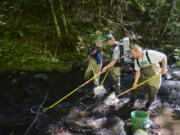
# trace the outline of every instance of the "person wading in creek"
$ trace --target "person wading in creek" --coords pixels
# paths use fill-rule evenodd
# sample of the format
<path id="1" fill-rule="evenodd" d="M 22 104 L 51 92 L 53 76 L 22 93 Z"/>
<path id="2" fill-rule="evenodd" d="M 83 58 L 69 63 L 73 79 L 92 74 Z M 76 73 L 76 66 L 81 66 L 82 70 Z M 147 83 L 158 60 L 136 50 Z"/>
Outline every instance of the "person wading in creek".
<path id="1" fill-rule="evenodd" d="M 132 108 L 133 107 L 138 93 L 145 86 L 147 86 L 148 90 L 148 100 L 144 109 L 146 111 L 148 111 L 153 101 L 155 100 L 156 96 L 161 84 L 161 75 L 160 75 L 153 79 L 149 81 L 144 85 L 140 86 L 141 87 L 136 88 L 137 84 L 138 84 L 146 80 L 159 73 L 164 74 L 168 73 L 167 72 L 167 59 L 166 55 L 160 52 L 153 50 L 142 50 L 142 48 L 140 46 L 136 45 L 132 47 L 131 52 L 133 58 L 135 58 L 134 65 L 135 63 L 135 71 L 136 69 L 134 84 L 133 82 L 133 87 L 136 89 L 132 91 L 132 95 L 129 104 Z M 162 62 L 162 70 L 160 67 L 159 62 Z"/>
<path id="2" fill-rule="evenodd" d="M 113 35 L 111 34 L 107 34 L 105 38 L 105 39 L 104 43 L 108 45 L 106 46 L 112 46 L 112 61 L 102 69 L 102 73 L 106 72 L 107 70 L 107 69 L 111 68 L 110 72 L 113 80 L 112 79 L 113 83 L 113 87 L 115 91 L 116 94 L 119 94 L 120 86 L 121 86 L 120 83 L 121 68 L 120 67 L 120 44 L 117 40 L 116 42 L 115 39 Z"/>
<path id="3" fill-rule="evenodd" d="M 88 53 L 88 59 L 89 63 L 84 75 L 84 77 L 86 80 L 89 79 L 90 75 L 93 74 L 95 75 L 101 72 L 102 62 L 102 44 L 97 44 L 96 46 L 92 45 L 89 47 L 88 51 L 87 55 Z M 94 84 L 95 86 L 99 86 L 99 75 L 98 77 L 94 79 Z"/>

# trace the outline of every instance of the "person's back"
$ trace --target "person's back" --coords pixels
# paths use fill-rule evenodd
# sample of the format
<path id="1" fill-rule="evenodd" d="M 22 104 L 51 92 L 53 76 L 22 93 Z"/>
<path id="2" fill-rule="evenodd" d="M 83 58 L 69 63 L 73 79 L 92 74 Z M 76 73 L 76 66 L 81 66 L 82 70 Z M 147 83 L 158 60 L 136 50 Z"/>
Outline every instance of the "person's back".
<path id="1" fill-rule="evenodd" d="M 84 78 L 87 80 L 90 76 L 92 74 L 94 75 L 99 73 L 101 71 L 102 63 L 102 57 L 100 52 L 96 47 L 92 45 L 92 46 L 89 47 L 88 51 L 87 55 L 88 53 L 88 57 L 89 63 L 84 75 Z M 98 77 L 94 79 L 94 83 L 97 87 L 99 84 L 99 77 Z"/>

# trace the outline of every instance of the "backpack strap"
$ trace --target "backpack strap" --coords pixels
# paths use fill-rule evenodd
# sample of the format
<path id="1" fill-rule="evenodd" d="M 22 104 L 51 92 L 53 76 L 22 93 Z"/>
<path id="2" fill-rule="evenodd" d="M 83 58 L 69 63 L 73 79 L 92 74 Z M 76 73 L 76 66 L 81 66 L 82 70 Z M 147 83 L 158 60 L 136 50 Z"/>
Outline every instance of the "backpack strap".
<path id="1" fill-rule="evenodd" d="M 148 61 L 151 65 L 151 61 L 149 57 L 148 51 L 146 51 L 146 56 L 148 60 Z"/>
<path id="2" fill-rule="evenodd" d="M 148 51 L 146 51 L 146 56 L 149 63 L 152 64 L 150 59 L 149 56 Z M 136 58 L 138 66 L 141 68 L 139 61 L 139 60 L 140 59 Z"/>
<path id="3" fill-rule="evenodd" d="M 137 63 L 140 68 L 141 68 L 139 61 L 139 60 L 140 59 L 136 58 Z"/>

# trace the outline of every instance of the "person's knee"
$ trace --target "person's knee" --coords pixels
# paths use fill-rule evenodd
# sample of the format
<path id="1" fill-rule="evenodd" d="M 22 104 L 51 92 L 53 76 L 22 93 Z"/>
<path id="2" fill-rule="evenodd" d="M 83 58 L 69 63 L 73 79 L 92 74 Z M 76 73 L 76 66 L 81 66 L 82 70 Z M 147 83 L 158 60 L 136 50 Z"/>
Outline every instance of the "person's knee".
<path id="1" fill-rule="evenodd" d="M 157 91 L 158 93 L 158 88 L 157 88 L 150 86 L 149 89 L 150 90 L 149 93 L 149 101 L 152 102 L 156 99 Z"/>
<path id="2" fill-rule="evenodd" d="M 149 97 L 148 102 L 151 103 L 154 101 L 155 101 L 156 97 L 156 96 L 152 97 Z"/>
<path id="3" fill-rule="evenodd" d="M 85 80 L 87 80 L 91 74 L 91 72 L 87 71 L 86 71 L 84 75 Z"/>
<path id="4" fill-rule="evenodd" d="M 84 75 L 84 79 L 88 79 L 88 74 L 86 72 Z"/>
<path id="5" fill-rule="evenodd" d="M 156 95 L 159 89 L 155 87 L 151 86 L 149 86 L 150 94 L 152 95 Z"/>

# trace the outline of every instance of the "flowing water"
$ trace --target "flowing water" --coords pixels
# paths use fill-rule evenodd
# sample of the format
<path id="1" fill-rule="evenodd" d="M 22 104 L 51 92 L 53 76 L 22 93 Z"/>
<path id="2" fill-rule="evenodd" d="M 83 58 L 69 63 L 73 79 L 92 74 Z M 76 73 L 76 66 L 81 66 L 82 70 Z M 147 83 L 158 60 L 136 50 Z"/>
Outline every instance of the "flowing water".
<path id="1" fill-rule="evenodd" d="M 0 135 L 23 135 L 28 128 L 32 122 L 36 115 L 31 113 L 30 109 L 34 106 L 39 105 L 42 103 L 47 93 L 48 93 L 48 97 L 43 106 L 47 107 L 51 105 L 55 102 L 60 99 L 85 82 L 83 79 L 83 74 L 82 70 L 77 72 L 68 73 L 64 74 L 55 72 L 44 73 L 28 72 L 4 73 L 0 73 L 0 88 L 1 92 L 0 97 Z M 84 126 L 78 127 L 72 124 L 71 118 L 75 118 L 72 116 L 82 114 L 82 123 L 78 123 L 81 125 L 85 121 L 84 116 L 88 112 L 88 108 L 84 107 L 79 103 L 79 99 L 85 95 L 89 95 L 93 93 L 93 83 L 88 84 L 54 107 L 46 112 L 41 114 L 36 122 L 32 127 L 28 135 L 46 135 L 51 130 L 50 132 L 60 130 L 68 129 L 73 135 L 88 134 L 94 135 L 97 132 L 88 126 Z M 96 111 L 91 114 L 88 114 L 89 117 L 90 115 L 89 124 L 97 124 L 102 122 L 110 117 L 115 115 L 126 121 L 130 118 L 130 114 L 131 110 L 122 107 L 121 109 L 117 111 L 113 108 L 109 109 L 114 111 L 108 111 L 105 113 L 102 112 L 105 110 L 101 105 L 96 113 Z M 133 80 L 133 74 L 122 74 L 122 79 L 121 81 L 122 85 L 121 89 L 126 90 L 132 86 Z M 104 84 L 105 88 L 108 89 L 111 87 L 111 79 L 108 77 Z M 125 98 L 126 103 L 126 95 L 128 98 L 129 94 L 128 93 L 120 98 Z M 99 134 L 103 133 L 106 131 L 100 131 Z M 103 111 L 100 113 L 98 112 Z"/>

